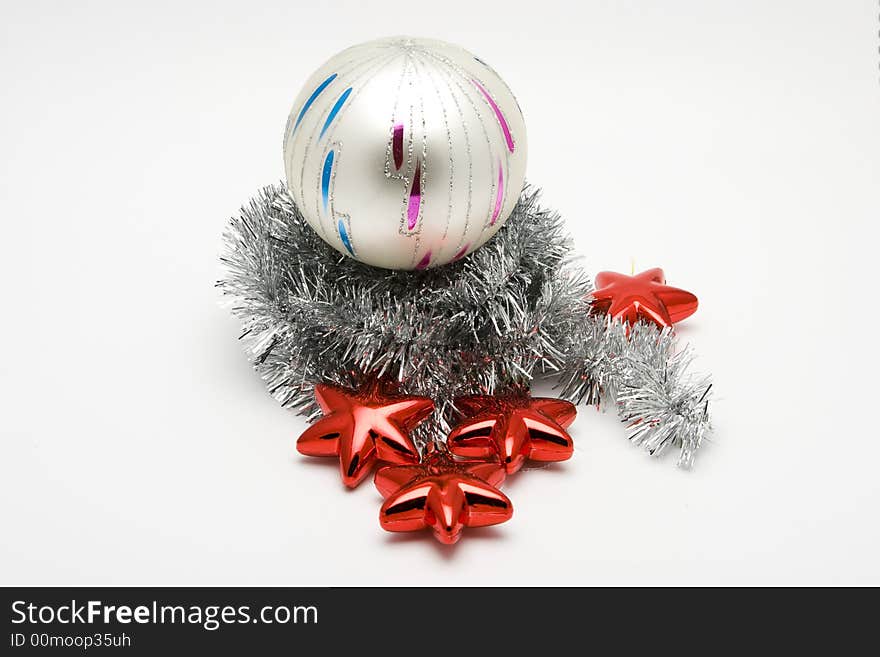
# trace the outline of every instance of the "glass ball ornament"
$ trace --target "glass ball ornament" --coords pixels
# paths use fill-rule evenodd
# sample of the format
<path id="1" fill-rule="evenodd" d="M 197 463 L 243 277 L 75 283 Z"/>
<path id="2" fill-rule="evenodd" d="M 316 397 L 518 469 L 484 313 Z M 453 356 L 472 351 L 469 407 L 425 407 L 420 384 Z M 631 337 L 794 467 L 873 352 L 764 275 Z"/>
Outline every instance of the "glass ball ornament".
<path id="1" fill-rule="evenodd" d="M 519 105 L 507 85 L 490 66 L 466 50 L 441 41 L 396 36 L 350 47 L 331 58 L 309 78 L 296 100 L 285 129 L 284 158 L 288 189 L 305 219 L 326 242 L 344 254 L 371 265 L 398 270 L 423 269 L 456 261 L 484 244 L 504 223 L 517 202 L 524 183 L 527 152 L 525 125 Z"/>

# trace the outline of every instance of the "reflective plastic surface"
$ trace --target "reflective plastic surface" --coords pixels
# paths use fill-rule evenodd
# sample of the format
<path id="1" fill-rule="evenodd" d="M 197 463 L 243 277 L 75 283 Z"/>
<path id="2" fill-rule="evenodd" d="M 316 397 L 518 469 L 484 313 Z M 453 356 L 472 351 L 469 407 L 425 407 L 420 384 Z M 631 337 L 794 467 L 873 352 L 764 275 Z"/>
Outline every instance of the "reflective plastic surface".
<path id="1" fill-rule="evenodd" d="M 458 541 L 464 528 L 487 526 L 502 523 L 512 518 L 513 508 L 510 499 L 495 487 L 505 479 L 504 470 L 496 463 L 477 462 L 471 463 L 454 461 L 446 452 L 432 448 L 427 451 L 422 463 L 410 466 L 386 466 L 376 472 L 375 485 L 386 500 L 380 511 L 380 524 L 386 531 L 405 532 L 431 528 L 436 539 L 445 544 L 452 544 Z"/>
<path id="2" fill-rule="evenodd" d="M 479 395 L 456 399 L 455 404 L 467 418 L 454 428 L 447 440 L 450 451 L 457 456 L 490 459 L 497 459 L 509 474 L 517 472 L 524 464 L 527 459 L 538 461 L 561 461 L 570 458 L 573 452 L 573 441 L 565 429 L 575 420 L 576 407 L 568 401 L 550 398 L 533 398 L 526 395 L 507 397 L 483 396 Z"/>
<path id="3" fill-rule="evenodd" d="M 433 411 L 434 405 L 430 399 L 419 397 L 388 396 L 380 392 L 378 385 L 371 385 L 361 391 L 353 392 L 332 386 L 319 384 L 315 388 L 316 399 L 325 415 L 303 433 L 297 441 L 297 448 L 300 453 L 311 456 L 339 456 L 342 480 L 347 487 L 355 487 L 369 474 L 377 460 L 398 463 L 419 462 L 419 452 L 407 434 Z"/>
<path id="4" fill-rule="evenodd" d="M 632 276 L 609 271 L 600 272 L 595 279 L 596 289 L 593 293 L 593 306 L 602 312 L 606 312 L 615 319 L 632 324 L 640 319 L 651 321 L 662 327 L 668 327 L 690 316 L 698 309 L 698 299 L 692 293 L 666 285 L 663 270 L 659 268 L 654 268 Z"/>

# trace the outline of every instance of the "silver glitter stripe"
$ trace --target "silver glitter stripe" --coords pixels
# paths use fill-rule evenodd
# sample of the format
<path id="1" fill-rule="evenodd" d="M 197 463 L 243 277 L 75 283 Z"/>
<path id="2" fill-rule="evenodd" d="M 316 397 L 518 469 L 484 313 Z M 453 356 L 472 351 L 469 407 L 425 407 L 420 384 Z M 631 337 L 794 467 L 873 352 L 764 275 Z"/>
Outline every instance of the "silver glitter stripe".
<path id="1" fill-rule="evenodd" d="M 494 111 L 486 98 L 480 93 L 473 91 L 473 81 L 476 80 L 490 93 L 484 82 L 447 57 L 432 52 L 431 55 L 448 66 L 452 70 L 464 81 L 466 88 L 478 98 L 481 104 L 485 104 L 492 113 L 493 118 L 492 123 L 494 127 L 498 125 L 497 118 L 494 118 Z M 508 199 L 511 192 L 509 183 L 510 175 L 510 151 L 504 147 L 503 152 L 503 159 L 506 171 L 505 176 L 508 182 L 504 187 L 501 208 L 498 217 L 504 217 Z M 489 219 L 483 227 L 483 231 L 492 226 L 491 218 L 494 207 L 495 194 L 493 192 L 490 202 Z M 508 121 L 508 127 L 515 146 L 516 136 Z M 494 181 L 498 178 L 494 174 L 494 163 L 493 166 L 493 190 L 497 185 Z M 493 153 L 493 159 L 500 160 L 499 155 Z M 514 190 L 514 194 L 518 196 L 520 190 Z M 469 102 L 473 103 L 472 98 L 468 95 Z"/>

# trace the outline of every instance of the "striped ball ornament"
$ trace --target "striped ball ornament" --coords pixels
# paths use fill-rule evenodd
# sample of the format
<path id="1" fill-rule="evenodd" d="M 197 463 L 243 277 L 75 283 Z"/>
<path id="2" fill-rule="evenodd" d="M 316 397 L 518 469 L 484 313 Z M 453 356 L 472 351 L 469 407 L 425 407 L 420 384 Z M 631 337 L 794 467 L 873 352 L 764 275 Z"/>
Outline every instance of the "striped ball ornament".
<path id="1" fill-rule="evenodd" d="M 368 42 L 340 52 L 314 73 L 296 99 L 285 130 L 284 159 L 288 187 L 304 217 L 321 237 L 340 252 L 370 265 L 392 269 L 425 269 L 458 260 L 482 245 L 500 228 L 516 204 L 524 182 L 527 151 L 525 128 L 521 110 L 507 85 L 489 65 L 460 47 L 434 40 L 397 37 Z"/>

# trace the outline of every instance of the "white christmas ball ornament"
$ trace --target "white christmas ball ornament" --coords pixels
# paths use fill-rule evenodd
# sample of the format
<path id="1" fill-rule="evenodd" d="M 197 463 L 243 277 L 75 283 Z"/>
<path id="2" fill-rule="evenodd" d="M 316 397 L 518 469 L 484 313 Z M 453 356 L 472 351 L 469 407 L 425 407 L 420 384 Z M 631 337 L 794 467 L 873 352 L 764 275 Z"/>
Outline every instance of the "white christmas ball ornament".
<path id="1" fill-rule="evenodd" d="M 518 200 L 524 182 L 527 148 L 524 121 L 519 107 L 509 88 L 491 67 L 464 49 L 440 41 L 402 37 L 377 40 L 354 46 L 333 57 L 311 76 L 296 101 L 285 131 L 284 156 L 288 187 L 303 216 L 325 241 L 341 252 L 369 264 L 390 269 L 424 269 L 457 260 L 486 242 L 504 223 Z"/>

